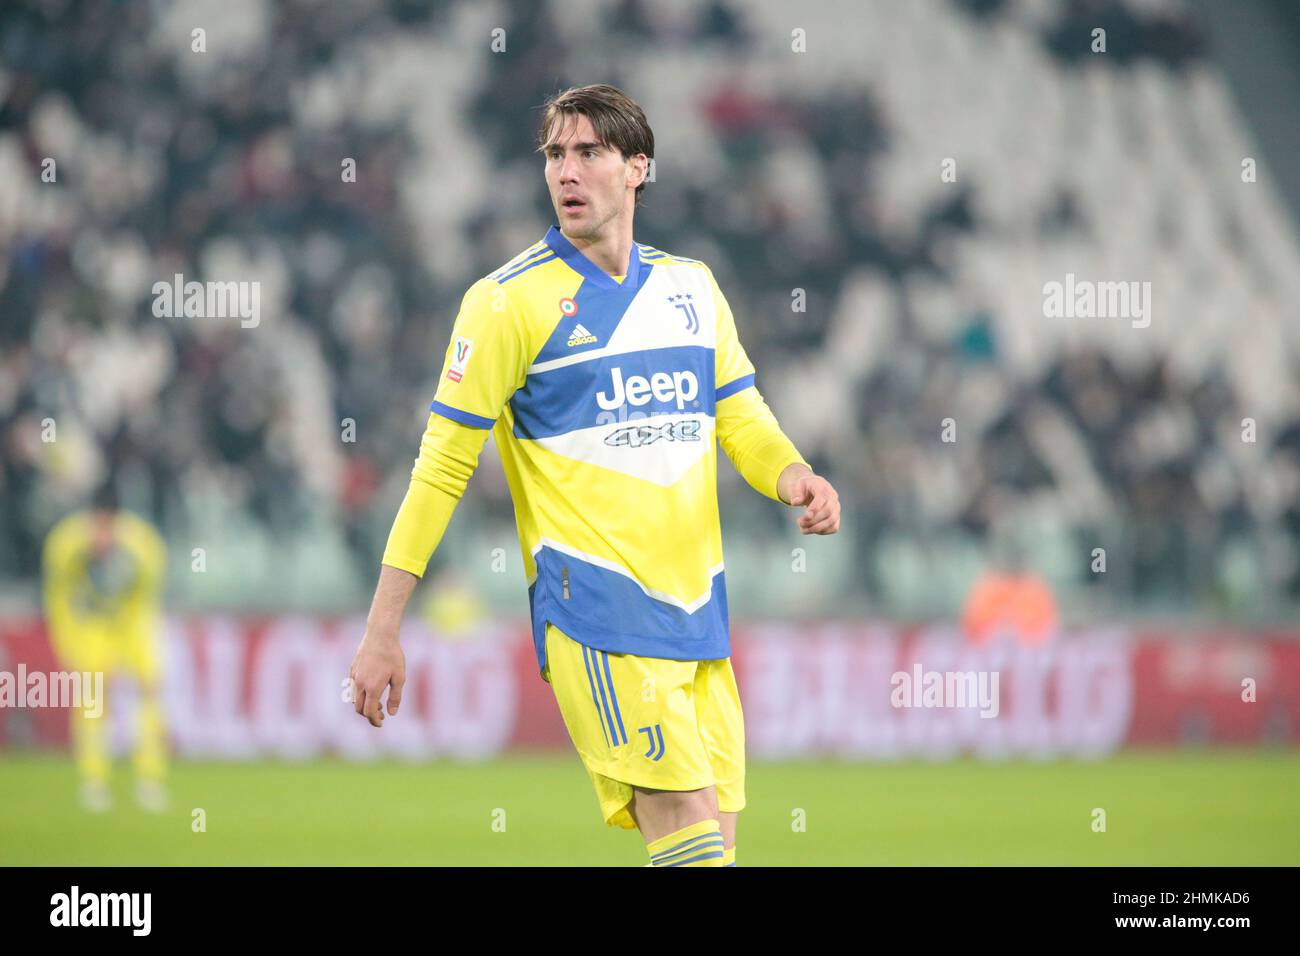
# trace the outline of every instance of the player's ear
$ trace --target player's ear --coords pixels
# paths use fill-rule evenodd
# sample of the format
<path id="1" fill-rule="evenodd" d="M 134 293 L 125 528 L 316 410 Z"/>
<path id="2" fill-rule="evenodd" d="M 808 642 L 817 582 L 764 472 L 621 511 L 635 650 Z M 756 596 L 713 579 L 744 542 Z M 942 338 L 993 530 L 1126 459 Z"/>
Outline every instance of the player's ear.
<path id="1" fill-rule="evenodd" d="M 629 158 L 629 161 L 632 165 L 632 174 L 629 178 L 628 187 L 636 187 L 645 182 L 648 175 L 648 160 L 645 154 L 641 153 Z M 641 173 L 638 178 L 636 173 Z"/>

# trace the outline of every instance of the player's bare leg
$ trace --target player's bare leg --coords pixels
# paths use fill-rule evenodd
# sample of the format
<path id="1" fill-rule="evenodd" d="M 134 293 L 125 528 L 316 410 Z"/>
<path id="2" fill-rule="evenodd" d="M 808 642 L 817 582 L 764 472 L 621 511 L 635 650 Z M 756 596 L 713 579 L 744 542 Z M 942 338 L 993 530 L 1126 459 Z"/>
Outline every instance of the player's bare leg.
<path id="1" fill-rule="evenodd" d="M 719 812 L 718 816 L 721 832 L 725 842 L 723 847 L 727 850 L 734 850 L 736 843 L 735 837 L 738 816 L 738 812 Z"/>
<path id="2" fill-rule="evenodd" d="M 734 851 L 738 812 L 725 812 L 719 811 L 718 816 L 720 827 L 725 843 L 725 849 Z M 640 822 L 637 816 L 635 802 L 627 809 L 640 830 Z M 648 794 L 657 791 L 641 791 Z"/>
<path id="3" fill-rule="evenodd" d="M 163 812 L 167 807 L 168 801 L 164 783 L 166 760 L 166 741 L 161 702 L 161 686 L 156 676 L 136 674 L 140 693 L 137 714 L 138 729 L 135 760 L 137 802 L 148 812 Z"/>
<path id="4" fill-rule="evenodd" d="M 81 804 L 89 813 L 103 813 L 111 808 L 112 799 L 108 781 L 110 767 L 107 738 L 107 719 L 103 711 L 98 716 L 90 716 L 90 708 L 84 706 L 72 712 L 71 721 L 71 730 L 75 760 L 81 780 Z"/>
<path id="5" fill-rule="evenodd" d="M 711 786 L 700 790 L 690 791 L 673 791 L 653 790 L 634 787 L 633 816 L 647 844 L 673 833 L 694 823 L 719 818 L 719 814 L 715 787 Z M 726 814 L 732 818 L 732 831 L 734 835 L 734 814 Z"/>

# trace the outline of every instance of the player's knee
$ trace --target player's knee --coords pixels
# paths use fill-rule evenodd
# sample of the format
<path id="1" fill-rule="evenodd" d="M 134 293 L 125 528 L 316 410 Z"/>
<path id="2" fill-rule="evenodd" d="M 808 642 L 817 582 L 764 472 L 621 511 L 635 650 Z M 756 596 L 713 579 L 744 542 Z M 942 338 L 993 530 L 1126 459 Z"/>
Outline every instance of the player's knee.
<path id="1" fill-rule="evenodd" d="M 719 813 L 715 786 L 710 786 L 696 791 L 669 791 L 635 787 L 636 798 L 635 802 L 639 815 L 635 818 L 639 820 L 643 817 L 654 817 L 661 827 L 666 827 L 673 831 L 704 820 L 716 819 Z"/>

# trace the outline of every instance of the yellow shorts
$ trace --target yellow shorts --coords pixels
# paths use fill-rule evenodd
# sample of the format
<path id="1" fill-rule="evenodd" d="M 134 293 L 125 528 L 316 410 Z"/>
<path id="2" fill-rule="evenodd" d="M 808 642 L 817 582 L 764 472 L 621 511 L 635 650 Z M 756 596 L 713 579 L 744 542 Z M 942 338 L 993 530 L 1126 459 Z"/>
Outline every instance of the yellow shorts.
<path id="1" fill-rule="evenodd" d="M 130 628 L 118 629 L 110 627 L 86 625 L 69 635 L 67 640 L 59 642 L 61 666 L 78 671 L 103 672 L 107 675 L 123 672 L 140 682 L 149 685 L 158 684 L 162 668 L 161 649 L 153 629 Z"/>
<path id="2" fill-rule="evenodd" d="M 634 786 L 656 790 L 689 791 L 715 786 L 720 812 L 738 812 L 744 808 L 744 731 L 741 704 L 730 660 L 680 661 L 606 652 L 587 648 L 547 623 L 546 650 L 548 676 L 570 736 L 593 781 L 604 818 L 609 825 L 632 829 L 636 826 L 630 811 Z"/>

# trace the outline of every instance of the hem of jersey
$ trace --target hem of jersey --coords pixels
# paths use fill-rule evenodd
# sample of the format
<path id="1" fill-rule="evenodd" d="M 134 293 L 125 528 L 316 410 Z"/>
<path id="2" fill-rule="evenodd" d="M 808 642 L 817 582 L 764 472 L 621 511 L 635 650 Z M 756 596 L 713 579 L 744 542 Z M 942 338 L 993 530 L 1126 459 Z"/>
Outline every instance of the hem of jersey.
<path id="1" fill-rule="evenodd" d="M 700 596 L 688 602 L 651 588 L 642 581 L 629 569 L 610 559 L 584 552 L 542 535 L 532 552 L 537 570 L 534 576 L 534 581 L 545 578 L 536 559 L 543 550 L 573 559 L 589 567 L 609 572 L 636 585 L 644 596 L 659 603 L 669 605 L 689 615 L 695 614 L 715 600 L 715 583 L 718 575 L 725 573 L 724 563 L 720 560 L 709 573 L 709 586 Z M 570 614 L 563 605 L 558 605 L 562 613 Z M 649 635 L 645 635 L 647 639 L 654 639 Z"/>
<path id="2" fill-rule="evenodd" d="M 539 643 L 536 637 L 537 630 L 535 620 L 532 625 L 534 639 L 534 645 L 539 665 L 539 674 L 546 683 L 552 684 L 549 674 L 549 663 L 546 650 L 546 640 L 548 628 L 553 623 L 548 619 L 543 619 L 541 630 L 541 639 Z"/>
<path id="3" fill-rule="evenodd" d="M 815 474 L 815 471 L 810 464 L 801 457 L 797 457 L 789 460 L 780 466 L 776 471 L 771 498 L 776 501 L 783 504 L 790 505 L 790 503 L 781 498 L 779 492 L 779 481 L 780 477 L 791 465 L 798 464 L 802 465 L 807 468 Z"/>
<path id="4" fill-rule="evenodd" d="M 562 616 L 558 617 L 540 598 L 535 608 L 533 627 L 534 644 L 539 666 L 539 675 L 545 673 L 547 666 L 545 644 L 547 625 L 554 625 L 562 632 L 576 642 L 592 649 L 619 654 L 628 654 L 639 657 L 691 662 L 723 660 L 731 657 L 729 633 L 699 641 L 697 646 L 684 649 L 681 640 L 624 633 L 593 632 L 581 621 Z"/>
<path id="5" fill-rule="evenodd" d="M 422 578 L 427 569 L 427 562 L 422 564 L 418 559 L 407 559 L 385 552 L 381 559 L 381 564 L 412 574 L 418 578 Z"/>
<path id="6" fill-rule="evenodd" d="M 464 411 L 435 400 L 430 404 L 430 411 L 461 424 L 485 430 L 491 430 L 495 425 L 495 420 Z"/>
<path id="7" fill-rule="evenodd" d="M 682 642 L 667 638 L 654 638 L 628 634 L 617 634 L 597 636 L 585 636 L 581 633 L 573 634 L 564 629 L 565 634 L 577 642 L 593 649 L 611 653 L 628 654 L 638 657 L 690 662 L 723 660 L 730 657 L 729 641 L 715 637 L 709 639 L 696 648 L 691 648 L 689 653 L 682 652 Z"/>

